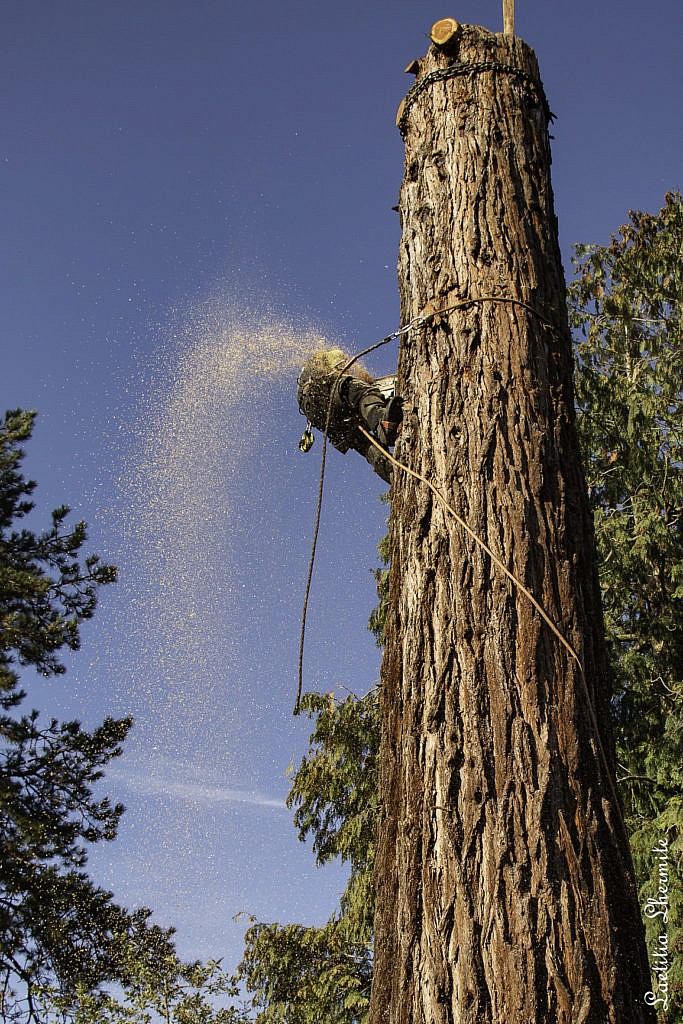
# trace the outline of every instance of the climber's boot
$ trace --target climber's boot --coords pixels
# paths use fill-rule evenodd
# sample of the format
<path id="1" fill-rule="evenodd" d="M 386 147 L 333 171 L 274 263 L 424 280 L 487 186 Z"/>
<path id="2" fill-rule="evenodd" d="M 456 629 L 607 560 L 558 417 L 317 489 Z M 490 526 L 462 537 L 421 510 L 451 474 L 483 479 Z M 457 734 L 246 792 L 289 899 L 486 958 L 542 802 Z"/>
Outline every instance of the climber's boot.
<path id="1" fill-rule="evenodd" d="M 376 435 L 379 442 L 387 447 L 393 446 L 396 442 L 398 431 L 401 425 L 403 417 L 403 412 L 402 407 L 403 399 L 398 396 L 393 396 L 385 405 L 376 428 Z"/>

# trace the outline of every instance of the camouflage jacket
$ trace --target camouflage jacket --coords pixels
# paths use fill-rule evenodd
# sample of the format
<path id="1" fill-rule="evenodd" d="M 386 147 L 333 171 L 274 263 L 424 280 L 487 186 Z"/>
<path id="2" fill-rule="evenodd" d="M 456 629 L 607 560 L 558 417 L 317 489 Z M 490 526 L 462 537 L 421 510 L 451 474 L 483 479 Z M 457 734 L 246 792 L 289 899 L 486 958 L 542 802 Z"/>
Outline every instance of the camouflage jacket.
<path id="1" fill-rule="evenodd" d="M 306 375 L 305 367 L 297 383 L 297 397 L 300 410 L 319 431 L 324 432 L 331 398 L 332 405 L 327 433 L 328 439 L 333 446 L 343 453 L 356 446 L 362 437 L 357 428 L 359 417 L 344 401 L 341 395 L 341 387 L 347 375 L 340 376 L 336 371 L 322 376 Z"/>

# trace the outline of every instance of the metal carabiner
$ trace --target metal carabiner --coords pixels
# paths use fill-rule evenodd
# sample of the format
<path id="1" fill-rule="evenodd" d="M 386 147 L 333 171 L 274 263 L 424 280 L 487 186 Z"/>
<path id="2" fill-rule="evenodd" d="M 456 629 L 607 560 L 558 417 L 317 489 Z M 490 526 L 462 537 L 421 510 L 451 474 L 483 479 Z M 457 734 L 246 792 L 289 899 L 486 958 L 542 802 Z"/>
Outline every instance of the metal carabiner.
<path id="1" fill-rule="evenodd" d="M 299 450 L 304 454 L 309 452 L 314 443 L 315 439 L 312 430 L 312 423 L 308 421 L 306 428 L 298 444 Z"/>

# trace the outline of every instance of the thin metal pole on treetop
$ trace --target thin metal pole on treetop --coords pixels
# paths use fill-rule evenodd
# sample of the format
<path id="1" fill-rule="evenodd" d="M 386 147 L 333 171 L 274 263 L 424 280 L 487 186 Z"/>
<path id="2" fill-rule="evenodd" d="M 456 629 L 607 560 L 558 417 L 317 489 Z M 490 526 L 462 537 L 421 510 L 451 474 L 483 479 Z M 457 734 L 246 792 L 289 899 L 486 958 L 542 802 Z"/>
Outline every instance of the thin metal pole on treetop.
<path id="1" fill-rule="evenodd" d="M 503 0 L 503 13 L 504 35 L 509 36 L 514 36 L 514 0 Z"/>

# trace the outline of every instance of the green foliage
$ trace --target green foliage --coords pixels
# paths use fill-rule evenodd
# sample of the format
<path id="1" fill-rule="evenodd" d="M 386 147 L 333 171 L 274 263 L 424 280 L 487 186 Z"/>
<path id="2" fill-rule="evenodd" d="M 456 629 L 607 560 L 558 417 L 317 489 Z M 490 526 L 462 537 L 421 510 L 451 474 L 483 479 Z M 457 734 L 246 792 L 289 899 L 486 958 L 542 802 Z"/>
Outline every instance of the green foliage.
<path id="1" fill-rule="evenodd" d="M 330 696 L 305 694 L 301 707 L 316 719 L 309 750 L 294 775 L 288 805 L 296 808 L 294 820 L 302 840 L 312 837 L 318 865 L 339 857 L 350 865 L 350 877 L 337 913 L 323 928 L 254 923 L 247 933 L 245 954 L 238 973 L 252 996 L 259 1024 L 354 1024 L 367 1020 L 372 961 L 374 826 L 377 815 L 377 759 L 379 736 L 376 692 L 360 699 L 352 695 L 339 704 Z"/>
<path id="2" fill-rule="evenodd" d="M 382 565 L 374 571 L 378 599 L 378 603 L 371 613 L 369 621 L 369 628 L 375 637 L 377 646 L 381 648 L 384 643 L 384 633 L 389 595 L 389 571 L 388 566 L 390 559 L 390 541 L 388 531 L 378 544 L 377 549 Z M 389 497 L 389 491 L 380 496 L 381 501 L 388 503 Z"/>
<path id="3" fill-rule="evenodd" d="M 69 533 L 63 529 L 69 509 L 63 506 L 53 512 L 51 529 L 39 534 L 27 529 L 12 530 L 14 523 L 30 513 L 34 506 L 29 499 L 35 487 L 35 482 L 25 480 L 19 470 L 23 455 L 21 444 L 31 436 L 35 413 L 15 410 L 6 414 L 4 422 L 0 427 L 0 691 L 4 709 L 19 703 L 23 695 L 16 693 L 18 677 L 14 665 L 33 666 L 43 675 L 61 674 L 65 669 L 56 656 L 62 648 L 78 649 L 80 642 L 80 623 L 92 617 L 97 603 L 96 592 L 99 585 L 113 581 L 117 572 L 113 566 L 101 564 L 97 555 L 89 555 L 81 565 L 78 555 L 86 537 L 85 523 L 77 523 Z"/>
<path id="4" fill-rule="evenodd" d="M 357 870 L 365 864 L 372 848 L 374 824 L 377 806 L 376 783 L 376 761 L 378 741 L 376 693 L 372 692 L 361 700 L 351 694 L 343 702 L 335 702 L 333 698 L 316 694 L 306 694 L 302 700 L 302 709 L 315 719 L 315 727 L 310 739 L 310 748 L 294 775 L 287 804 L 296 808 L 294 821 L 299 831 L 299 838 L 304 842 L 311 834 L 318 863 L 324 864 L 337 857 L 350 862 L 353 870 Z"/>
<path id="5" fill-rule="evenodd" d="M 669 975 L 668 1021 L 683 1020 L 683 833 L 683 511 L 683 204 L 680 194 L 671 193 L 658 215 L 635 212 L 607 246 L 576 246 L 576 280 L 568 290 L 572 326 L 579 328 L 577 389 L 578 421 L 588 487 L 594 511 L 599 568 L 607 635 L 616 682 L 614 717 L 622 793 L 643 902 L 656 891 L 658 864 L 652 850 L 663 838 L 668 841 L 671 883 L 668 935 L 674 966 Z M 647 920 L 649 948 L 657 937 L 659 924 Z"/>
<path id="6" fill-rule="evenodd" d="M 332 921 L 322 928 L 305 927 L 301 925 L 254 924 L 245 935 L 246 951 L 240 968 L 241 976 L 250 992 L 254 993 L 253 1006 L 257 1009 L 256 1024 L 355 1024 L 367 1021 L 371 975 L 371 957 L 368 945 L 357 945 L 349 941 L 337 922 Z"/>
<path id="7" fill-rule="evenodd" d="M 115 995 L 101 989 L 92 991 L 80 986 L 66 997 L 53 990 L 46 990 L 38 994 L 38 1000 L 48 1015 L 47 1019 L 72 1024 L 181 1024 L 247 1024 L 248 1020 L 245 1011 L 221 1004 L 237 995 L 236 984 L 224 972 L 219 961 L 210 961 L 205 964 L 183 964 L 172 952 L 159 950 L 158 955 L 148 948 L 139 950 L 129 947 L 121 953 L 121 961 L 126 970 L 125 988 Z"/>

